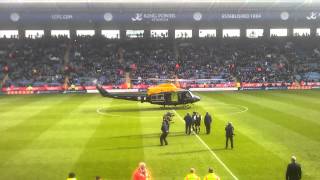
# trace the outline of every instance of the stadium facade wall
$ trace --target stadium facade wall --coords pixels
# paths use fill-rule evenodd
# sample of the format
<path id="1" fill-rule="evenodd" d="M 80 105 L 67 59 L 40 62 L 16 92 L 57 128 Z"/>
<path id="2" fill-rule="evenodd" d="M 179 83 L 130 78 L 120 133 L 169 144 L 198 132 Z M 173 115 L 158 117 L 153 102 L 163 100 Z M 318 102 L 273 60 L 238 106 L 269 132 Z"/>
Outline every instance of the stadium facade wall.
<path id="1" fill-rule="evenodd" d="M 62 28 L 74 29 L 81 28 L 89 29 L 98 27 L 100 28 L 117 28 L 121 29 L 126 28 L 137 28 L 146 29 L 153 28 L 196 27 L 235 27 L 235 25 L 247 26 L 264 27 L 268 24 L 270 26 L 288 27 L 301 26 L 311 27 L 317 25 L 320 21 L 320 11 L 316 9 L 314 10 L 303 9 L 299 10 L 258 10 L 241 10 L 237 9 L 231 10 L 225 10 L 205 11 L 197 9 L 192 9 L 181 12 L 177 10 L 155 10 L 151 11 L 141 10 L 129 10 L 131 9 L 121 10 L 108 9 L 92 12 L 82 11 L 78 9 L 70 10 L 54 10 L 44 11 L 36 9 L 30 12 L 23 9 L 9 9 L 0 11 L 0 22 L 3 28 L 15 28 L 20 29 L 22 26 L 24 29 L 41 28 L 51 29 Z"/>

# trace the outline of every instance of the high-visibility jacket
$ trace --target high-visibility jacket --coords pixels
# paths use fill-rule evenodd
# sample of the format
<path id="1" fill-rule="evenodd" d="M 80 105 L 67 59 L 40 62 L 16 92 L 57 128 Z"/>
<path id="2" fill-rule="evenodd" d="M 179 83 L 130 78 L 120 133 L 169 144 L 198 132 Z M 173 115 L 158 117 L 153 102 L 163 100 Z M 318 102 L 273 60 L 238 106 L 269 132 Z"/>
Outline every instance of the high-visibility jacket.
<path id="1" fill-rule="evenodd" d="M 191 173 L 187 175 L 184 179 L 185 180 L 200 180 L 200 176 L 199 178 L 196 174 L 193 173 Z"/>
<path id="2" fill-rule="evenodd" d="M 217 175 L 213 173 L 211 173 L 207 174 L 204 178 L 204 180 L 220 180 L 219 176 L 217 176 Z"/>

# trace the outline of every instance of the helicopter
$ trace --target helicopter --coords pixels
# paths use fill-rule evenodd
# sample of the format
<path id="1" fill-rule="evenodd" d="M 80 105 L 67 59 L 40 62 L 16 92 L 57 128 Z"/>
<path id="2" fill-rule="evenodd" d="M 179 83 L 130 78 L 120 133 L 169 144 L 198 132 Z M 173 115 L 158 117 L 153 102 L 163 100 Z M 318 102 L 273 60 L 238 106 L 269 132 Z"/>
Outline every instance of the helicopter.
<path id="1" fill-rule="evenodd" d="M 145 91 L 134 92 L 118 93 L 113 93 L 109 92 L 102 87 L 101 85 L 97 85 L 96 87 L 99 92 L 103 97 L 107 97 L 111 98 L 128 100 L 135 101 L 139 101 L 142 103 L 147 102 L 153 104 L 166 106 L 170 106 L 185 105 L 192 104 L 196 102 L 200 101 L 200 97 L 193 94 L 190 90 L 178 88 L 173 84 L 172 83 L 168 83 L 166 84 L 162 84 L 155 86 L 150 87 Z"/>

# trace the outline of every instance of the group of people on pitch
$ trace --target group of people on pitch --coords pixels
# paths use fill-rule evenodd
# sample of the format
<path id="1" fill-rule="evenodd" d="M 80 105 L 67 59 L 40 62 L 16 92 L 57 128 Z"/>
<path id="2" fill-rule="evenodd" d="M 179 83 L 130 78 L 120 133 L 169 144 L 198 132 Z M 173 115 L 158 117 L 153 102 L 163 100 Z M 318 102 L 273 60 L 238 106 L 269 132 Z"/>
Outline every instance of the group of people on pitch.
<path id="1" fill-rule="evenodd" d="M 192 131 L 198 134 L 200 133 L 200 129 L 201 121 L 202 118 L 199 112 L 193 112 L 192 117 L 188 112 L 187 114 L 184 118 L 185 122 L 185 131 L 187 135 L 190 135 Z M 161 131 L 162 133 L 160 137 L 160 144 L 161 146 L 166 145 L 168 145 L 166 138 L 167 137 L 169 133 L 170 123 L 174 114 L 170 112 L 167 112 L 163 117 L 163 119 L 161 127 Z M 211 115 L 207 112 L 204 118 L 204 122 L 206 129 L 206 134 L 210 134 L 211 128 L 212 119 Z"/>
<path id="2" fill-rule="evenodd" d="M 199 112 L 193 112 L 191 116 L 188 112 L 184 118 L 185 124 L 185 133 L 190 136 L 191 132 L 198 134 L 200 133 L 201 120 L 202 118 Z M 168 112 L 163 116 L 163 119 L 161 127 L 161 131 L 162 133 L 160 137 L 160 144 L 161 146 L 166 145 L 168 145 L 167 137 L 169 133 L 170 123 L 172 120 L 173 115 L 174 117 L 174 113 Z M 231 149 L 233 149 L 233 144 L 234 128 L 231 122 L 228 122 L 225 128 L 226 136 L 226 144 L 225 148 L 227 149 L 230 141 L 231 144 Z M 212 118 L 211 116 L 207 111 L 204 118 L 204 122 L 206 129 L 206 134 L 210 134 L 211 130 Z"/>
<path id="3" fill-rule="evenodd" d="M 185 133 L 188 135 L 192 134 L 191 133 L 191 131 L 196 132 L 194 133 L 198 134 L 200 133 L 200 129 L 202 117 L 201 117 L 200 113 L 196 112 L 193 112 L 192 115 L 192 117 L 188 112 L 184 118 L 185 124 Z M 211 115 L 207 112 L 204 118 L 204 122 L 206 129 L 206 134 L 210 134 L 212 119 Z"/>

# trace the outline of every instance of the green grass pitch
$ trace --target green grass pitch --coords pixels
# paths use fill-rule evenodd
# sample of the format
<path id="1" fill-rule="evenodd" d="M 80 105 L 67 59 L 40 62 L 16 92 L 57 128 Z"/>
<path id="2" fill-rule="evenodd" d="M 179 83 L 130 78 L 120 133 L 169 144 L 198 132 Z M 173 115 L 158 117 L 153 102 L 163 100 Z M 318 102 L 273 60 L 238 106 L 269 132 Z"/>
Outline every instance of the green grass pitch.
<path id="1" fill-rule="evenodd" d="M 261 91 L 198 93 L 202 100 L 190 109 L 177 109 L 168 139 L 169 146 L 159 146 L 160 127 L 162 116 L 167 110 L 160 109 L 160 106 L 128 101 L 103 98 L 97 94 L 85 95 L 41 95 L 19 96 L 0 96 L 0 180 L 64 180 L 70 171 L 75 172 L 79 180 L 91 180 L 98 174 L 108 180 L 129 180 L 139 161 L 146 162 L 155 180 L 182 180 L 191 166 L 197 169 L 197 174 L 203 178 L 209 166 L 213 167 L 222 180 L 233 180 L 230 171 L 240 180 L 279 180 L 284 179 L 286 167 L 290 160 L 291 155 L 295 155 L 302 165 L 303 173 L 303 180 L 320 180 L 320 91 Z M 188 112 L 197 111 L 203 114 L 208 110 L 214 117 L 212 135 L 205 135 L 203 123 L 199 138 L 194 135 L 188 136 L 184 135 L 184 125 L 179 116 L 183 117 Z M 224 126 L 228 121 L 232 121 L 235 128 L 235 148 L 231 150 L 225 150 Z"/>

